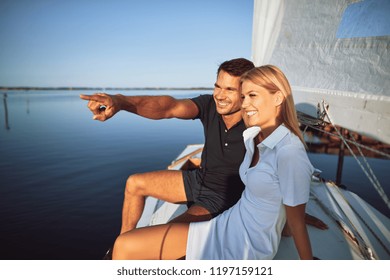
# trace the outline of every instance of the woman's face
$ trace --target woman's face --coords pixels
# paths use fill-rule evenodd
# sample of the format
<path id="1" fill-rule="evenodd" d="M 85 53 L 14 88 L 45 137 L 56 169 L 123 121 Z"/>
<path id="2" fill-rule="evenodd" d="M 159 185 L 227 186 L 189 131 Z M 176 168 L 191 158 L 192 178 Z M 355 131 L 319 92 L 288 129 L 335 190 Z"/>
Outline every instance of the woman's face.
<path id="1" fill-rule="evenodd" d="M 279 125 L 277 119 L 280 103 L 281 93 L 279 92 L 272 94 L 266 89 L 255 84 L 250 81 L 244 81 L 241 88 L 242 108 L 242 112 L 244 121 L 247 127 L 258 126 L 264 131 L 270 128 L 275 128 L 275 126 Z"/>

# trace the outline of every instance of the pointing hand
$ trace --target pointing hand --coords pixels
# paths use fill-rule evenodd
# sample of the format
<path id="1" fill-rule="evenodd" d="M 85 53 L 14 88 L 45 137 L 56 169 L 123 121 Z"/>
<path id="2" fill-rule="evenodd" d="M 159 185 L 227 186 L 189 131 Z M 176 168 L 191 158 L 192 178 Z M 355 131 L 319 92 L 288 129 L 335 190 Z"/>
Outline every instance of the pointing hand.
<path id="1" fill-rule="evenodd" d="M 120 109 L 119 103 L 116 96 L 110 95 L 103 93 L 96 93 L 92 95 L 80 95 L 80 98 L 84 100 L 88 100 L 88 107 L 94 115 L 93 118 L 95 120 L 104 121 L 110 118 L 116 114 Z"/>

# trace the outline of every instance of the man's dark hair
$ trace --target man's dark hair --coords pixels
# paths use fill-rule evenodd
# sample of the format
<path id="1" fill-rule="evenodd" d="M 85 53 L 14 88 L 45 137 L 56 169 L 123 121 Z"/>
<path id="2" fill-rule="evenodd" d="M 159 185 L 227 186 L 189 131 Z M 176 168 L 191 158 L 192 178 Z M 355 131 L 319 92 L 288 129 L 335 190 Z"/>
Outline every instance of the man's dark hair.
<path id="1" fill-rule="evenodd" d="M 244 58 L 238 58 L 230 60 L 224 62 L 218 67 L 217 76 L 221 70 L 222 70 L 233 76 L 238 77 L 239 77 L 247 71 L 248 71 L 254 68 L 255 66 L 252 62 Z"/>

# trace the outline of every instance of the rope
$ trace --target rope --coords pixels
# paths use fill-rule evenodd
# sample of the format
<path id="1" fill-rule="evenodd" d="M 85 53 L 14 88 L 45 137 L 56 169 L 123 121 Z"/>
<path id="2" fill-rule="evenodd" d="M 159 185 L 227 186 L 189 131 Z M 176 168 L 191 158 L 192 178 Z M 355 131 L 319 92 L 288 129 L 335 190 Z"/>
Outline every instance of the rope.
<path id="1" fill-rule="evenodd" d="M 357 147 L 363 148 L 370 151 L 378 154 L 389 159 L 390 159 L 390 154 L 385 153 L 381 151 L 377 150 L 367 146 L 353 141 L 348 139 L 346 139 L 344 140 L 352 144 L 353 144 Z M 307 127 L 314 129 L 329 135 L 331 136 L 340 138 L 339 135 L 329 132 L 317 127 L 307 124 L 305 129 L 303 133 L 306 131 Z"/>
<path id="2" fill-rule="evenodd" d="M 339 131 L 333 121 L 325 105 L 324 106 L 325 101 L 322 101 L 323 105 L 323 108 L 329 121 L 333 126 L 341 140 L 342 140 L 348 149 L 350 153 L 355 159 L 362 170 L 367 177 L 373 185 L 376 190 L 387 206 L 390 210 L 390 201 L 386 194 L 381 186 L 381 185 L 370 167 L 370 166 L 366 160 L 365 162 L 367 166 L 367 169 L 370 169 L 371 175 L 370 175 L 360 161 L 356 156 L 349 145 L 348 144 L 346 140 L 343 136 Z M 356 141 L 352 141 L 352 143 L 356 145 Z"/>
<path id="3" fill-rule="evenodd" d="M 324 130 L 316 126 L 321 125 L 325 122 L 321 121 L 322 120 L 311 119 L 300 114 L 298 114 L 299 116 L 299 120 L 303 123 L 305 124 L 305 128 L 303 132 L 304 135 L 308 127 L 314 129 L 331 136 L 340 138 L 341 137 L 337 134 L 332 133 Z M 390 159 L 390 154 L 377 150 L 367 146 L 348 139 L 344 139 L 345 141 L 355 145 L 357 147 L 363 148 L 367 150 L 380 155 L 389 159 Z"/>
<path id="4" fill-rule="evenodd" d="M 360 147 L 356 146 L 359 153 L 363 160 L 366 165 L 366 166 L 370 172 L 371 175 L 373 179 L 378 186 L 380 186 L 380 183 L 374 173 L 372 169 L 361 150 Z M 349 134 L 350 136 L 356 144 L 356 141 L 354 137 L 350 131 Z"/>

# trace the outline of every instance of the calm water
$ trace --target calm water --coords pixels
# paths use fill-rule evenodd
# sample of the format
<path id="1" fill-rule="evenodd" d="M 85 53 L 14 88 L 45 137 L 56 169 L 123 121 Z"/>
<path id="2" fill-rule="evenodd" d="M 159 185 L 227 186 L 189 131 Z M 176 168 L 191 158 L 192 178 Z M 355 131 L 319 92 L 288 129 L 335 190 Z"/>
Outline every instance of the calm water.
<path id="1" fill-rule="evenodd" d="M 86 106 L 86 102 L 79 99 L 79 91 L 17 91 L 8 93 L 4 101 L 3 91 L 0 96 L 0 229 L 1 259 L 101 259 L 107 249 L 115 239 L 119 231 L 124 184 L 129 174 L 166 168 L 188 143 L 203 143 L 202 127 L 199 121 L 167 120 L 151 121 L 123 112 L 112 119 L 103 123 L 92 120 L 92 116 Z M 343 183 L 390 217 L 390 213 L 352 158 L 346 158 L 344 164 Z M 324 177 L 334 179 L 338 160 L 335 156 L 312 154 L 310 157 L 314 165 L 322 170 Z M 371 160 L 372 167 L 382 185 L 390 196 L 390 160 Z M 195 96 L 207 92 L 177 91 L 166 92 L 162 91 L 144 92 L 140 91 L 128 91 L 123 94 L 173 94 L 180 98 Z M 8 109 L 6 115 L 5 103 Z"/>

